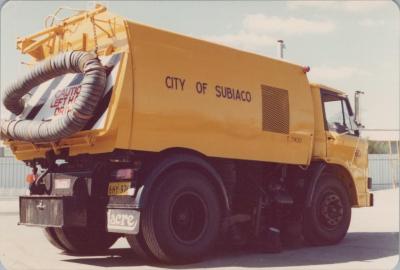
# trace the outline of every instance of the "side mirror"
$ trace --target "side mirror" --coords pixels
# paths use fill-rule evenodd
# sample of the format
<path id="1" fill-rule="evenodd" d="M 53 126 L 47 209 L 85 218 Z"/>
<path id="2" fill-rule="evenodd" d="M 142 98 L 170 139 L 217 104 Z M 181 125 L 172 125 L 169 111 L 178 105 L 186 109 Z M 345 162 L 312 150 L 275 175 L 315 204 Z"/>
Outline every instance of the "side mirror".
<path id="1" fill-rule="evenodd" d="M 361 91 L 356 91 L 354 95 L 354 99 L 355 113 L 354 121 L 357 125 L 359 127 L 363 127 L 362 122 L 361 124 L 360 107 L 360 96 L 365 93 Z"/>

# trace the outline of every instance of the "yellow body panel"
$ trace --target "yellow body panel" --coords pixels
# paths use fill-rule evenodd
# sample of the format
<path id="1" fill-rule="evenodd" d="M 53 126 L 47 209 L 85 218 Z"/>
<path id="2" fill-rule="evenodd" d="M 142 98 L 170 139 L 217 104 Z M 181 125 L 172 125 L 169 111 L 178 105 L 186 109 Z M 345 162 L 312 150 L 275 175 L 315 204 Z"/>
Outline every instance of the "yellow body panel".
<path id="1" fill-rule="evenodd" d="M 134 63 L 134 107 L 131 149 L 157 151 L 175 147 L 190 148 L 210 156 L 302 164 L 308 164 L 310 160 L 313 130 L 314 130 L 313 108 L 308 81 L 300 66 L 240 51 L 133 23 L 129 23 L 130 44 Z M 290 111 L 290 130 L 289 135 L 262 131 L 262 115 L 261 84 L 288 90 Z M 251 102 L 241 101 L 217 97 L 216 86 L 227 86 L 251 93 Z M 170 77 L 177 78 L 177 87 L 168 88 Z"/>

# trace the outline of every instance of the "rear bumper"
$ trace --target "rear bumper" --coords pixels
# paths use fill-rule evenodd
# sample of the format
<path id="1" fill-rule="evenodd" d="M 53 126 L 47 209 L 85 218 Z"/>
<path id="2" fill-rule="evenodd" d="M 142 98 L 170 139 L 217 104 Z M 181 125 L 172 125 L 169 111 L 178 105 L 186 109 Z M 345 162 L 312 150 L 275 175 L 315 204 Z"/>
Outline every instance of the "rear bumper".
<path id="1" fill-rule="evenodd" d="M 370 190 L 372 187 L 372 178 L 370 177 L 368 177 L 367 182 L 367 188 Z"/>
<path id="2" fill-rule="evenodd" d="M 80 227 L 97 226 L 106 227 L 109 232 L 128 234 L 137 234 L 139 231 L 140 215 L 140 211 L 134 197 L 128 196 L 113 196 L 108 198 L 109 203 L 102 206 L 98 204 L 90 204 L 90 201 L 81 199 L 75 196 L 49 195 L 33 195 L 29 196 L 21 196 L 19 200 L 20 206 L 20 213 L 19 224 L 22 225 L 42 227 L 55 227 L 59 228 L 70 227 Z"/>
<path id="3" fill-rule="evenodd" d="M 43 183 L 40 185 L 41 191 L 47 195 L 39 195 L 21 196 L 19 200 L 20 204 L 20 217 L 19 224 L 24 225 L 44 227 L 91 227 L 106 228 L 111 232 L 134 234 L 138 232 L 138 227 L 140 215 L 139 206 L 140 196 L 137 194 L 131 195 L 107 196 L 110 185 L 110 174 L 88 170 L 84 171 L 56 172 L 47 174 L 43 179 Z"/>
<path id="4" fill-rule="evenodd" d="M 374 195 L 375 194 L 371 193 L 369 195 L 369 205 L 371 208 L 374 204 Z"/>
<path id="5" fill-rule="evenodd" d="M 367 206 L 372 207 L 374 204 L 374 194 L 372 193 L 368 193 L 368 202 Z M 372 179 L 373 178 L 369 177 L 367 179 L 367 186 L 368 190 L 371 190 L 372 188 Z"/>
<path id="6" fill-rule="evenodd" d="M 83 227 L 87 226 L 87 204 L 73 196 L 52 196 L 33 195 L 29 196 L 22 196 L 19 198 L 20 216 L 19 224 L 24 225 L 44 227 Z"/>

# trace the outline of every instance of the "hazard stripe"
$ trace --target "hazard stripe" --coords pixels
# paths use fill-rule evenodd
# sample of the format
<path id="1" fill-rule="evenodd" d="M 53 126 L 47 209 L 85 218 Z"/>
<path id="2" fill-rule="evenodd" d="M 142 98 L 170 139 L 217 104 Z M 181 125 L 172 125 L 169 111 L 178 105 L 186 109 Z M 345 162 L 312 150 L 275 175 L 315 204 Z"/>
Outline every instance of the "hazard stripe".
<path id="1" fill-rule="evenodd" d="M 44 93 L 41 97 L 37 104 L 31 109 L 29 113 L 25 118 L 25 119 L 29 120 L 33 120 L 35 117 L 39 112 L 48 99 L 50 95 L 52 90 L 56 88 L 64 78 L 64 76 L 59 76 L 55 78 L 51 81 L 51 82 Z"/>
<path id="2" fill-rule="evenodd" d="M 80 73 L 76 75 L 73 79 L 68 85 L 67 87 L 80 84 L 82 81 L 84 77 L 84 74 Z"/>
<path id="3" fill-rule="evenodd" d="M 106 115 L 108 110 L 108 106 L 111 99 L 112 92 L 118 70 L 117 68 L 114 68 L 119 61 L 120 61 L 121 55 L 122 54 L 116 54 L 111 57 L 111 58 L 108 65 L 112 65 L 112 69 L 109 69 L 108 72 L 107 77 L 108 75 L 106 89 L 104 96 L 97 106 L 95 111 L 94 116 L 85 127 L 83 130 L 87 130 L 94 129 L 101 127 Z"/>
<path id="4" fill-rule="evenodd" d="M 89 121 L 83 130 L 89 130 L 94 128 L 97 124 L 97 123 L 102 116 L 106 114 L 111 97 L 113 88 L 115 82 L 115 78 L 117 70 L 119 69 L 115 68 L 115 67 L 118 62 L 119 62 L 121 54 L 116 54 L 111 57 L 109 61 L 106 65 L 108 68 L 106 69 L 107 77 L 106 89 L 103 97 L 99 102 L 95 110 L 94 115 Z"/>
<path id="5" fill-rule="evenodd" d="M 93 116 L 86 125 L 83 130 L 90 130 L 94 127 L 97 122 L 103 115 L 106 111 L 110 102 L 112 93 L 112 89 L 111 88 L 108 92 L 102 99 L 97 106 L 94 114 L 94 118 Z"/>

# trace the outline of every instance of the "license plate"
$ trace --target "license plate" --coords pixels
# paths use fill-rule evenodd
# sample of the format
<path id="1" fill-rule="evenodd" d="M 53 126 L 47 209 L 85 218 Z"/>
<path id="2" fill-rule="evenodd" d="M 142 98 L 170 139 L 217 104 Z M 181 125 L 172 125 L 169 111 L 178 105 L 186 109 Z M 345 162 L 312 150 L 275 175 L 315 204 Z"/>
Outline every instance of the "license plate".
<path id="1" fill-rule="evenodd" d="M 109 196 L 122 195 L 128 195 L 128 189 L 130 188 L 131 184 L 132 183 L 128 181 L 126 182 L 110 182 L 108 188 L 108 194 Z"/>
<path id="2" fill-rule="evenodd" d="M 125 209 L 109 209 L 107 212 L 107 232 L 113 232 L 131 234 L 137 234 L 139 231 L 140 212 L 135 210 Z"/>

